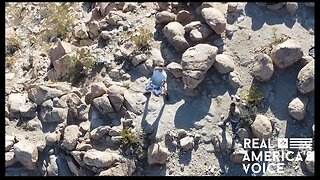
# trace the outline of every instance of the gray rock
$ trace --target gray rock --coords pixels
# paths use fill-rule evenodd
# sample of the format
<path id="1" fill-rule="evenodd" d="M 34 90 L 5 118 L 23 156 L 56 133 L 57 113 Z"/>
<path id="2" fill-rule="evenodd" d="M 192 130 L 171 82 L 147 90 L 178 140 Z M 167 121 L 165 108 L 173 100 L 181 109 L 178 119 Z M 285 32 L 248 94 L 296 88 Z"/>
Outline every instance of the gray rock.
<path id="1" fill-rule="evenodd" d="M 20 107 L 25 105 L 27 99 L 26 95 L 22 94 L 12 93 L 8 96 L 8 101 L 9 113 L 11 118 L 17 118 L 21 116 L 20 113 Z"/>
<path id="2" fill-rule="evenodd" d="M 197 28 L 201 27 L 202 24 L 201 21 L 193 21 L 189 23 L 184 26 L 185 33 L 189 33 L 190 31 L 194 29 L 199 29 Z"/>
<path id="3" fill-rule="evenodd" d="M 85 163 L 83 161 L 83 157 L 85 153 L 84 151 L 71 151 L 70 153 L 76 162 L 81 166 L 85 165 Z"/>
<path id="4" fill-rule="evenodd" d="M 247 129 L 245 128 L 239 128 L 237 132 L 238 138 L 239 136 L 240 141 L 242 141 L 246 138 L 249 138 L 250 136 L 250 135 Z"/>
<path id="5" fill-rule="evenodd" d="M 274 71 L 273 64 L 273 63 L 270 57 L 266 54 L 259 54 L 254 57 L 254 61 L 252 67 L 252 73 L 255 78 L 260 81 L 265 81 L 269 80 L 272 76 Z"/>
<path id="6" fill-rule="evenodd" d="M 59 174 L 59 172 L 57 162 L 57 157 L 55 155 L 50 155 L 49 157 L 49 161 L 47 169 L 46 167 L 48 175 L 49 176 L 58 176 Z"/>
<path id="7" fill-rule="evenodd" d="M 57 132 L 52 132 L 54 133 L 46 133 L 45 136 L 46 144 L 49 145 L 53 145 L 57 143 L 59 140 L 60 142 L 60 138 L 61 134 Z"/>
<path id="8" fill-rule="evenodd" d="M 240 164 L 245 163 L 243 160 L 243 159 L 245 155 L 246 153 L 247 155 L 247 151 L 242 148 L 237 148 L 230 156 L 230 160 L 235 163 Z"/>
<path id="9" fill-rule="evenodd" d="M 218 54 L 217 56 L 216 54 L 214 65 L 215 69 L 217 69 L 219 73 L 224 74 L 226 74 L 234 70 L 235 65 L 233 59 L 232 60 L 231 56 L 224 54 Z"/>
<path id="10" fill-rule="evenodd" d="M 132 112 L 138 115 L 141 115 L 143 111 L 143 106 L 139 103 L 138 103 L 136 99 L 133 98 L 131 93 L 129 91 L 125 91 L 124 94 L 124 106 L 127 110 Z"/>
<path id="11" fill-rule="evenodd" d="M 156 21 L 158 23 L 163 24 L 167 24 L 167 23 L 175 21 L 176 17 L 177 16 L 173 13 L 166 11 L 162 11 L 160 12 L 155 15 Z"/>
<path id="12" fill-rule="evenodd" d="M 271 137 L 272 133 L 272 126 L 270 121 L 269 118 L 263 115 L 258 114 L 255 119 L 255 120 L 251 126 L 251 129 L 254 137 L 259 138 L 261 141 L 262 139 L 266 140 Z"/>
<path id="13" fill-rule="evenodd" d="M 122 87 L 115 85 L 113 85 L 109 87 L 107 92 L 108 96 L 109 99 L 111 104 L 115 111 L 120 111 L 123 105 L 124 101 L 124 92 L 123 88 L 120 88 Z"/>
<path id="14" fill-rule="evenodd" d="M 213 32 L 211 28 L 206 24 L 201 24 L 198 28 L 191 30 L 189 36 L 190 34 L 190 39 L 195 42 L 199 42 L 204 40 L 208 38 L 212 33 L 213 35 Z"/>
<path id="15" fill-rule="evenodd" d="M 278 2 L 280 3 L 272 4 L 267 4 L 267 7 L 270 9 L 275 11 L 280 9 L 286 5 L 286 2 Z"/>
<path id="16" fill-rule="evenodd" d="M 110 25 L 119 25 L 119 21 L 120 22 L 124 20 L 123 17 L 122 13 L 120 13 L 116 11 L 110 11 L 108 15 L 105 18 L 106 22 Z"/>
<path id="17" fill-rule="evenodd" d="M 32 131 L 37 130 L 42 130 L 42 124 L 40 120 L 36 117 L 37 118 L 33 118 L 33 119 L 28 121 L 27 124 L 28 130 Z"/>
<path id="18" fill-rule="evenodd" d="M 182 79 L 184 83 L 189 89 L 193 89 L 195 88 L 201 83 L 205 76 L 205 74 L 208 70 L 213 64 L 218 50 L 217 47 L 206 44 L 199 44 L 197 45 L 189 48 L 183 53 L 182 58 L 181 65 L 183 70 L 183 74 Z M 196 61 L 195 62 L 194 57 L 198 57 Z"/>
<path id="19" fill-rule="evenodd" d="M 141 54 L 134 56 L 132 60 L 133 65 L 136 66 L 142 62 L 146 61 L 148 57 L 147 56 L 146 54 Z"/>
<path id="20" fill-rule="evenodd" d="M 111 129 L 111 127 L 109 126 L 100 126 L 94 129 L 90 132 L 90 138 L 95 139 L 93 140 L 97 140 L 104 136 L 104 135 L 108 134 L 108 133 Z"/>
<path id="21" fill-rule="evenodd" d="M 80 144 L 77 144 L 76 149 L 78 151 L 86 151 L 92 149 L 92 148 L 91 144 L 82 143 L 78 143 Z"/>
<path id="22" fill-rule="evenodd" d="M 232 12 L 236 10 L 238 6 L 238 3 L 236 2 L 232 2 L 230 3 L 229 1 L 227 8 L 227 12 L 231 13 Z"/>
<path id="23" fill-rule="evenodd" d="M 5 138 L 5 151 L 9 151 L 13 146 L 15 142 L 15 137 L 10 135 L 7 135 L 6 133 Z"/>
<path id="24" fill-rule="evenodd" d="M 157 2 L 158 7 L 159 11 L 162 11 L 167 10 L 170 5 L 170 3 L 168 2 Z"/>
<path id="25" fill-rule="evenodd" d="M 162 146 L 158 143 L 154 143 L 148 147 L 148 163 L 149 165 L 156 164 L 165 164 L 167 160 L 170 153 L 167 148 Z"/>
<path id="26" fill-rule="evenodd" d="M 103 95 L 107 92 L 107 88 L 103 82 L 98 82 L 91 84 L 91 98 L 93 99 L 97 97 L 99 97 Z"/>
<path id="27" fill-rule="evenodd" d="M 203 136 L 202 141 L 206 144 L 208 144 L 212 142 L 212 140 L 210 136 Z"/>
<path id="28" fill-rule="evenodd" d="M 64 93 L 64 92 L 58 89 L 48 87 L 44 86 L 38 86 L 31 88 L 28 92 L 28 97 L 30 100 L 38 105 L 40 105 L 45 101 L 49 99 L 53 99 L 53 98 L 62 96 Z"/>
<path id="29" fill-rule="evenodd" d="M 298 44 L 295 40 L 289 39 L 288 40 L 282 43 L 277 45 L 272 49 L 271 54 L 270 56 L 274 64 L 277 68 L 286 68 L 292 65 L 296 62 L 300 60 L 302 58 L 303 54 L 302 48 L 300 44 Z"/>
<path id="30" fill-rule="evenodd" d="M 125 5 L 124 5 L 122 10 L 124 11 L 122 12 L 130 12 L 136 10 L 138 6 L 137 7 L 137 3 L 133 3 L 131 2 L 129 3 L 125 3 Z"/>
<path id="31" fill-rule="evenodd" d="M 204 127 L 204 121 L 198 121 L 194 123 L 194 127 L 197 129 L 200 129 Z"/>
<path id="32" fill-rule="evenodd" d="M 40 111 L 39 116 L 41 121 L 44 122 L 56 122 L 61 123 L 67 120 L 68 110 L 69 109 L 63 108 L 41 108 Z"/>
<path id="33" fill-rule="evenodd" d="M 114 164 L 120 160 L 120 156 L 118 154 L 111 152 L 104 151 L 100 151 L 93 149 L 89 149 L 84 155 L 83 160 L 85 164 L 89 166 L 93 166 L 99 168 L 103 168 L 107 167 L 107 168 Z"/>
<path id="34" fill-rule="evenodd" d="M 307 155 L 305 159 L 305 163 L 308 171 L 312 173 L 316 172 L 315 171 L 315 156 L 314 151 L 310 151 L 306 153 L 308 154 Z"/>
<path id="35" fill-rule="evenodd" d="M 171 73 L 177 78 L 181 78 L 182 76 L 182 66 L 179 64 L 175 62 L 172 62 L 166 66 L 167 70 Z"/>
<path id="36" fill-rule="evenodd" d="M 75 47 L 71 44 L 67 42 L 61 41 L 59 41 L 58 44 L 50 48 L 48 52 L 48 55 L 52 63 L 57 60 L 59 59 L 66 54 L 68 54 L 72 52 L 74 48 Z"/>
<path id="37" fill-rule="evenodd" d="M 292 15 L 296 14 L 298 7 L 298 3 L 294 2 L 287 2 L 285 6 L 288 12 Z"/>
<path id="38" fill-rule="evenodd" d="M 235 71 L 233 71 L 229 73 L 228 78 L 228 82 L 232 88 L 236 89 L 240 87 L 241 87 L 241 82 L 240 78 L 241 80 L 239 73 Z"/>
<path id="39" fill-rule="evenodd" d="M 185 137 L 181 139 L 180 140 L 180 147 L 185 150 L 187 151 L 188 150 L 193 148 L 194 142 L 194 138 L 189 136 Z"/>
<path id="40" fill-rule="evenodd" d="M 114 112 L 114 108 L 113 110 L 111 103 L 110 102 L 107 94 L 104 94 L 103 96 L 95 98 L 94 100 L 93 98 L 93 104 L 98 110 L 101 114 L 106 115 Z"/>
<path id="41" fill-rule="evenodd" d="M 25 104 L 21 106 L 20 106 L 19 110 L 22 117 L 30 118 L 31 119 L 35 117 L 36 117 L 37 113 L 37 105 L 33 103 L 27 103 L 29 104 Z"/>
<path id="42" fill-rule="evenodd" d="M 15 156 L 14 152 L 10 151 L 12 152 L 6 152 L 5 155 L 5 167 L 8 167 L 14 165 L 17 161 L 18 163 L 18 161 Z"/>
<path id="43" fill-rule="evenodd" d="M 99 5 L 99 9 L 101 17 L 104 17 L 109 14 L 112 9 L 116 7 L 116 6 L 114 2 L 101 2 Z"/>
<path id="44" fill-rule="evenodd" d="M 202 16 L 210 27 L 218 34 L 220 34 L 225 31 L 226 27 L 226 21 L 224 16 L 218 9 L 211 7 L 213 8 L 204 8 L 201 10 L 201 14 Z"/>
<path id="45" fill-rule="evenodd" d="M 131 176 L 135 170 L 136 169 L 135 162 L 132 160 L 125 160 L 124 162 L 120 163 L 116 166 L 100 172 L 98 176 Z"/>
<path id="46" fill-rule="evenodd" d="M 109 76 L 113 79 L 117 79 L 115 80 L 120 79 L 121 79 L 121 74 L 119 70 L 120 69 L 113 69 L 111 70 L 110 70 L 109 74 L 108 72 Z"/>
<path id="47" fill-rule="evenodd" d="M 191 22 L 193 18 L 190 12 L 186 10 L 182 10 L 178 12 L 176 17 L 176 21 L 183 25 L 183 26 Z"/>
<path id="48" fill-rule="evenodd" d="M 315 70 L 314 67 L 315 65 L 314 60 L 313 60 L 303 67 L 299 72 L 297 78 L 297 85 L 298 89 L 302 94 L 306 94 L 310 92 L 314 91 L 315 85 L 315 78 L 314 74 Z"/>
<path id="49" fill-rule="evenodd" d="M 14 145 L 14 152 L 16 159 L 22 163 L 27 169 L 31 170 L 36 168 L 36 163 L 38 159 L 38 151 L 37 147 L 34 143 L 27 140 L 20 140 L 19 142 Z"/>
<path id="50" fill-rule="evenodd" d="M 111 136 L 119 136 L 122 131 L 123 128 L 120 126 L 113 126 L 108 133 L 110 137 Z"/>
<path id="51" fill-rule="evenodd" d="M 70 150 L 74 150 L 76 147 L 79 135 L 79 127 L 76 125 L 70 125 L 66 127 L 64 133 L 63 141 L 62 145 L 66 148 Z"/>
<path id="52" fill-rule="evenodd" d="M 298 120 L 303 120 L 305 116 L 306 112 L 306 104 L 301 98 L 297 97 L 295 98 L 289 103 L 288 107 L 289 115 L 295 119 Z"/>
<path id="53" fill-rule="evenodd" d="M 175 48 L 177 52 L 184 52 L 189 46 L 189 44 L 184 37 L 185 32 L 183 26 L 178 22 L 170 22 L 164 27 L 162 31 L 163 31 L 164 35 L 169 43 Z"/>
<path id="54" fill-rule="evenodd" d="M 87 39 L 89 36 L 87 32 L 88 30 L 86 26 L 84 25 L 86 24 L 81 23 L 83 24 L 78 25 L 74 27 L 74 31 L 73 32 L 75 37 L 81 39 Z"/>

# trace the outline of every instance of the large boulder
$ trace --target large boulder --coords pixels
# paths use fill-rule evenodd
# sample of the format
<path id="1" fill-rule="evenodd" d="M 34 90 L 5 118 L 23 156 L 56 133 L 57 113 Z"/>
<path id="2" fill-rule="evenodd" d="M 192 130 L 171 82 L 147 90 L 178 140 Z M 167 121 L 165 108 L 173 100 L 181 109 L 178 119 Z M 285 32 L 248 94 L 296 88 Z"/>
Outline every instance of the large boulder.
<path id="1" fill-rule="evenodd" d="M 143 111 L 143 106 L 136 100 L 138 99 L 133 98 L 132 94 L 127 90 L 125 91 L 124 92 L 124 106 L 127 110 L 132 112 L 138 115 L 141 115 Z"/>
<path id="2" fill-rule="evenodd" d="M 254 137 L 259 138 L 261 141 L 262 139 L 266 140 L 271 137 L 272 133 L 272 126 L 270 121 L 269 118 L 263 115 L 258 114 L 255 119 L 255 120 L 251 126 L 251 129 Z"/>
<path id="3" fill-rule="evenodd" d="M 97 97 L 99 97 L 103 95 L 107 92 L 107 88 L 103 82 L 98 82 L 91 84 L 91 98 L 93 99 Z"/>
<path id="4" fill-rule="evenodd" d="M 111 104 L 110 102 L 107 94 L 104 94 L 103 96 L 93 99 L 93 104 L 98 110 L 101 114 L 106 115 L 112 113 L 114 113 L 114 109 L 113 109 Z"/>
<path id="5" fill-rule="evenodd" d="M 84 163 L 89 166 L 93 166 L 98 168 L 102 168 L 109 167 L 114 164 L 120 160 L 120 155 L 117 154 L 112 152 L 103 151 L 99 151 L 94 149 L 90 149 L 84 154 L 83 159 Z"/>
<path id="6" fill-rule="evenodd" d="M 49 49 L 48 54 L 49 57 L 52 63 L 56 60 L 57 60 L 66 54 L 71 53 L 73 51 L 74 47 L 73 45 L 67 42 L 61 41 L 60 41 L 55 45 L 54 45 Z"/>
<path id="7" fill-rule="evenodd" d="M 160 12 L 155 15 L 156 21 L 157 23 L 162 24 L 166 24 L 170 22 L 175 21 L 176 17 L 177 16 L 173 13 L 166 11 L 162 11 Z"/>
<path id="8" fill-rule="evenodd" d="M 51 155 L 50 154 L 49 159 L 48 165 L 46 169 L 47 169 L 48 176 L 58 176 L 59 172 L 57 159 L 59 158 L 55 155 Z"/>
<path id="9" fill-rule="evenodd" d="M 230 55 L 222 54 L 218 54 L 217 56 L 216 54 L 214 65 L 215 69 L 217 69 L 219 73 L 224 74 L 226 74 L 234 70 L 235 65 L 233 60 Z"/>
<path id="10" fill-rule="evenodd" d="M 111 104 L 115 111 L 120 111 L 123 105 L 124 101 L 124 91 L 122 87 L 115 85 L 113 85 L 109 87 L 107 92 L 108 96 L 109 99 Z"/>
<path id="11" fill-rule="evenodd" d="M 165 164 L 168 157 L 170 153 L 166 147 L 162 147 L 159 143 L 154 143 L 148 147 L 148 163 L 149 165 L 156 164 Z"/>
<path id="12" fill-rule="evenodd" d="M 43 122 L 54 122 L 61 123 L 67 120 L 68 114 L 68 109 L 64 108 L 58 108 L 52 107 L 54 108 L 46 107 L 42 107 L 40 110 L 39 115 L 39 119 Z"/>
<path id="13" fill-rule="evenodd" d="M 93 140 L 97 140 L 99 139 L 105 135 L 108 134 L 111 129 L 111 127 L 109 126 L 100 126 L 94 129 L 90 132 L 90 138 L 95 139 Z"/>
<path id="14" fill-rule="evenodd" d="M 34 103 L 28 103 L 24 105 L 22 105 L 19 109 L 20 113 L 22 117 L 33 119 L 35 116 L 36 118 L 37 112 L 37 105 Z"/>
<path id="15" fill-rule="evenodd" d="M 213 30 L 206 24 L 201 24 L 198 28 L 191 30 L 189 36 L 190 34 L 190 39 L 195 42 L 199 42 L 204 40 L 208 38 L 212 33 L 213 35 Z"/>
<path id="16" fill-rule="evenodd" d="M 173 77 L 180 78 L 182 77 L 182 66 L 179 64 L 175 62 L 172 62 L 166 66 L 167 70 L 175 76 Z"/>
<path id="17" fill-rule="evenodd" d="M 224 16 L 218 9 L 212 7 L 210 8 L 204 8 L 201 10 L 201 14 L 202 16 L 205 20 L 208 25 L 218 34 L 220 34 L 225 31 L 226 27 L 226 20 Z"/>
<path id="18" fill-rule="evenodd" d="M 290 116 L 297 120 L 303 120 L 305 116 L 306 112 L 306 103 L 304 101 L 297 97 L 298 98 L 294 98 L 290 103 L 289 102 L 288 109 Z"/>
<path id="19" fill-rule="evenodd" d="M 191 22 L 193 18 L 190 12 L 186 10 L 182 10 L 178 12 L 176 17 L 176 21 L 182 24 L 183 25 L 185 25 Z"/>
<path id="20" fill-rule="evenodd" d="M 76 125 L 70 125 L 66 127 L 64 133 L 63 141 L 62 145 L 66 148 L 70 150 L 74 150 L 77 144 L 78 139 L 79 135 L 79 127 Z"/>
<path id="21" fill-rule="evenodd" d="M 38 105 L 40 105 L 45 101 L 49 99 L 53 99 L 55 97 L 59 97 L 63 95 L 65 93 L 61 91 L 61 90 L 44 86 L 38 86 L 31 88 L 28 92 L 28 97 L 30 100 Z"/>
<path id="22" fill-rule="evenodd" d="M 164 27 L 162 31 L 163 31 L 164 35 L 169 43 L 175 48 L 177 52 L 183 52 L 189 47 L 189 43 L 187 41 L 184 37 L 185 32 L 183 26 L 178 22 L 170 22 Z"/>
<path id="23" fill-rule="evenodd" d="M 239 73 L 235 71 L 231 71 L 233 72 L 230 72 L 228 76 L 228 80 L 227 80 L 229 84 L 232 88 L 236 89 L 242 86 L 242 81 L 240 80 L 241 78 Z"/>
<path id="24" fill-rule="evenodd" d="M 302 48 L 300 44 L 298 44 L 295 40 L 289 39 L 282 43 L 275 46 L 272 50 L 270 56 L 274 64 L 277 68 L 286 68 L 292 65 L 296 62 L 300 60 L 302 58 L 303 54 Z"/>
<path id="25" fill-rule="evenodd" d="M 27 169 L 32 170 L 36 168 L 36 163 L 38 159 L 38 150 L 37 146 L 33 142 L 26 140 L 22 140 L 20 141 L 14 145 L 14 152 L 16 159 L 22 163 Z"/>
<path id="26" fill-rule="evenodd" d="M 136 66 L 145 61 L 149 58 L 148 57 L 146 54 L 139 54 L 135 56 L 132 58 L 132 63 L 135 67 Z"/>
<path id="27" fill-rule="evenodd" d="M 9 115 L 9 116 L 13 118 L 17 118 L 21 116 L 20 112 L 20 108 L 25 105 L 25 104 L 27 100 L 27 96 L 23 94 L 11 93 L 8 98 Z"/>
<path id="28" fill-rule="evenodd" d="M 112 167 L 106 170 L 100 172 L 99 175 L 100 176 L 130 176 L 132 175 L 136 168 L 135 162 L 132 160 L 127 160 L 123 162 L 114 167 Z"/>
<path id="29" fill-rule="evenodd" d="M 314 91 L 315 83 L 314 69 L 315 67 L 314 60 L 313 60 L 310 62 L 299 71 L 297 78 L 297 86 L 299 91 L 303 94 L 305 94 Z"/>
<path id="30" fill-rule="evenodd" d="M 265 81 L 269 80 L 272 76 L 274 71 L 273 64 L 273 63 L 270 57 L 266 54 L 259 54 L 255 56 L 254 59 L 252 67 L 252 73 L 255 78 L 260 81 Z"/>
<path id="31" fill-rule="evenodd" d="M 206 44 L 199 44 L 197 45 L 189 48 L 183 53 L 182 58 L 181 65 L 183 70 L 183 74 L 182 79 L 184 83 L 189 89 L 193 89 L 195 88 L 201 83 L 205 76 L 205 74 L 212 65 L 213 65 L 218 49 L 217 47 Z"/>

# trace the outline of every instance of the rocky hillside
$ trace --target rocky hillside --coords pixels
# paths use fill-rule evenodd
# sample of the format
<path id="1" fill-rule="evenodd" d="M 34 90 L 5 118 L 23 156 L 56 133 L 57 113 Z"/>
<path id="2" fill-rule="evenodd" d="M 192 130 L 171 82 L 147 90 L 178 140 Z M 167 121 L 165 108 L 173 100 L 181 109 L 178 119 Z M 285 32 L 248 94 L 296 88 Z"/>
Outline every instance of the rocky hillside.
<path id="1" fill-rule="evenodd" d="M 244 154 L 250 150 L 242 148 L 243 138 L 257 138 L 261 140 L 296 137 L 311 138 L 314 134 L 314 3 L 301 3 L 289 2 L 275 3 L 161 2 L 139 3 L 134 2 L 64 3 L 49 3 L 39 2 L 17 3 L 5 3 L 5 84 L 5 176 L 12 176 L 142 176 L 248 176 L 242 168 Z M 143 95 L 145 86 L 155 66 L 160 62 L 167 66 L 169 99 Z M 285 162 L 285 174 L 256 173 L 257 176 L 287 175 L 304 176 L 314 174 L 314 149 L 299 149 L 303 156 L 303 162 Z M 242 124 L 238 130 L 239 141 L 233 142 L 230 125 L 224 130 L 217 125 L 227 117 L 230 102 L 235 102 L 241 113 Z M 270 151 L 281 151 L 277 146 Z"/>

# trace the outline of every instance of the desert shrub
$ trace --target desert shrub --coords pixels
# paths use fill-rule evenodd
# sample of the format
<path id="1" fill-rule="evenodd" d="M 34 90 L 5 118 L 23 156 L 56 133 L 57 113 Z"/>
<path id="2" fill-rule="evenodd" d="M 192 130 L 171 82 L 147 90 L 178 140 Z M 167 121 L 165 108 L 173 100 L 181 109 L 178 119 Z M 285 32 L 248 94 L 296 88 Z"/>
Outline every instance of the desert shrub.
<path id="1" fill-rule="evenodd" d="M 136 35 L 131 36 L 131 41 L 134 42 L 135 45 L 141 50 L 146 50 L 150 48 L 150 43 L 152 39 L 152 34 L 150 30 L 145 28 L 141 27 L 139 30 L 138 34 Z"/>
<path id="2" fill-rule="evenodd" d="M 125 128 L 121 131 L 120 135 L 122 140 L 125 144 L 131 143 L 136 144 L 140 142 L 140 140 L 139 136 L 136 135 L 132 133 L 130 128 L 128 127 L 123 127 Z"/>
<path id="3" fill-rule="evenodd" d="M 86 75 L 93 66 L 95 62 L 94 58 L 87 49 L 78 49 L 75 54 L 72 55 L 68 57 L 65 61 L 65 66 L 66 64 L 68 74 L 67 75 L 68 80 L 74 83 L 76 83 L 79 79 L 81 77 L 84 75 Z"/>
<path id="4" fill-rule="evenodd" d="M 277 45 L 284 42 L 289 39 L 290 39 L 290 37 L 284 34 L 278 35 L 277 35 L 276 31 L 277 33 L 277 28 L 273 27 L 272 30 L 272 35 L 270 41 L 267 45 L 263 47 L 258 49 L 259 50 L 255 50 L 255 53 L 261 53 L 266 54 L 270 56 L 270 54 L 273 48 Z"/>
<path id="5" fill-rule="evenodd" d="M 257 87 L 253 86 L 251 86 L 249 92 L 246 97 L 246 100 L 248 104 L 252 105 L 257 106 L 262 103 L 262 102 L 264 98 L 263 94 Z"/>
<path id="6" fill-rule="evenodd" d="M 40 13 L 41 17 L 43 18 L 42 22 L 42 26 L 46 28 L 42 31 L 42 35 L 45 39 L 49 40 L 51 37 L 56 36 L 63 39 L 68 38 L 72 35 L 71 31 L 72 33 L 73 26 L 77 17 L 76 13 L 71 9 L 73 5 L 72 3 L 58 3 L 46 2 L 41 4 L 41 5 L 43 9 Z"/>

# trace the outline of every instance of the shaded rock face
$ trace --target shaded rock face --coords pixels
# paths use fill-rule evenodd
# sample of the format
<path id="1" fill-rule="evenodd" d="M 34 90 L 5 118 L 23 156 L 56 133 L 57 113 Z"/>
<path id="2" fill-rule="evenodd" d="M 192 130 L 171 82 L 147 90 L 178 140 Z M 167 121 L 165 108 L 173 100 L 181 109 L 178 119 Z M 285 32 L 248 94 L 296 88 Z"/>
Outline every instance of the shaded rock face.
<path id="1" fill-rule="evenodd" d="M 181 65 L 175 62 L 171 62 L 173 63 L 168 64 L 166 68 L 167 68 L 168 71 L 174 75 L 174 77 L 179 78 L 183 77 L 182 76 L 182 69 Z"/>
<path id="2" fill-rule="evenodd" d="M 280 44 L 279 44 L 272 49 L 270 56 L 276 68 L 286 68 L 292 65 L 296 62 L 300 60 L 302 58 L 303 54 L 302 48 L 300 44 L 299 44 L 294 40 L 290 39 L 286 41 Z"/>
<path id="3" fill-rule="evenodd" d="M 183 74 L 182 79 L 184 83 L 189 89 L 193 89 L 195 88 L 201 83 L 205 76 L 205 74 L 212 65 L 213 65 L 218 49 L 217 47 L 206 44 L 199 44 L 197 45 L 189 48 L 183 53 L 182 58 L 181 64 L 182 68 L 182 72 Z"/>
<path id="4" fill-rule="evenodd" d="M 201 10 L 201 14 L 202 16 L 205 20 L 208 25 L 218 34 L 220 34 L 225 31 L 226 27 L 226 20 L 224 16 L 218 9 L 211 7 L 209 8 L 204 8 Z"/>
<path id="5" fill-rule="evenodd" d="M 271 59 L 268 55 L 264 54 L 259 54 L 254 57 L 254 60 L 252 68 L 252 73 L 255 78 L 260 81 L 265 81 L 269 80 L 272 76 L 274 71 L 273 64 L 272 60 Z"/>
<path id="6" fill-rule="evenodd" d="M 314 65 L 314 60 L 312 60 L 299 71 L 297 78 L 297 85 L 298 89 L 302 94 L 306 94 L 310 92 L 314 91 L 315 84 L 314 69 L 315 63 Z"/>
<path id="7" fill-rule="evenodd" d="M 254 137 L 256 137 L 260 139 L 261 141 L 262 139 L 266 140 L 271 137 L 272 133 L 272 126 L 270 121 L 268 117 L 259 114 L 259 115 L 256 116 L 255 120 L 251 126 L 252 132 Z"/>
<path id="8" fill-rule="evenodd" d="M 33 143 L 27 140 L 23 140 L 21 141 L 20 141 L 14 145 L 14 153 L 17 160 L 23 164 L 26 168 L 31 170 L 36 168 L 36 163 L 38 159 L 38 151 L 37 146 Z"/>

